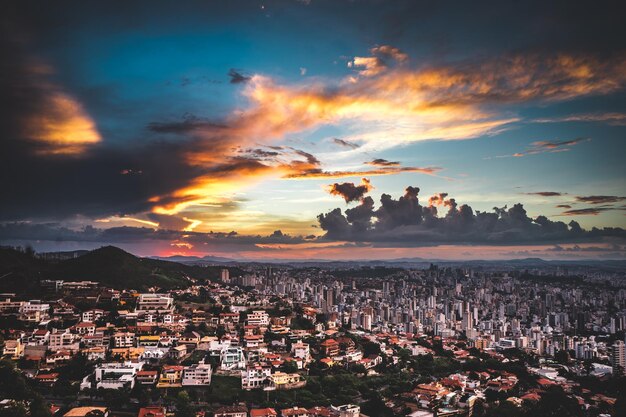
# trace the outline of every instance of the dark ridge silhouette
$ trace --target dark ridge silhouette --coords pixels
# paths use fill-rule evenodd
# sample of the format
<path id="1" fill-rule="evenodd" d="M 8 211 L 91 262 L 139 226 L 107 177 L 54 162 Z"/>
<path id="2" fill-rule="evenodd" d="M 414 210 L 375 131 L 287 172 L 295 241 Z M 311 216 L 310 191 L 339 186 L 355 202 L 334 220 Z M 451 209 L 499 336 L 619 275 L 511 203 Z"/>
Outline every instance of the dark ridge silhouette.
<path id="1" fill-rule="evenodd" d="M 57 279 L 69 281 L 86 280 L 99 282 L 105 286 L 120 289 L 144 289 L 150 287 L 158 287 L 166 289 L 190 286 L 192 280 L 215 280 L 219 278 L 222 266 L 196 266 L 148 258 L 140 258 L 113 246 L 107 246 L 89 252 L 76 258 L 59 261 L 44 260 L 12 248 L 0 248 L 0 290 L 21 292 L 37 287 L 40 280 L 49 279 Z M 231 274 L 236 275 L 244 272 L 237 268 L 230 267 Z"/>

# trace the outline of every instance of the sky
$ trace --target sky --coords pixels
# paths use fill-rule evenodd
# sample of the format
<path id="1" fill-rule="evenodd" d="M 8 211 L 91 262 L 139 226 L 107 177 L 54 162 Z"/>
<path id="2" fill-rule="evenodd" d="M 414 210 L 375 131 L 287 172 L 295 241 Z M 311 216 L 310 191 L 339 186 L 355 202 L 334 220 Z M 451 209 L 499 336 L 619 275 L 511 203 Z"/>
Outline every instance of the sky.
<path id="1" fill-rule="evenodd" d="M 243 259 L 501 259 L 540 257 L 547 259 L 626 259 L 626 28 L 621 20 L 619 2 L 466 2 L 331 0 L 250 1 L 203 1 L 11 2 L 0 18 L 0 107 L 0 245 L 31 245 L 38 251 L 89 249 L 111 244 L 141 255 L 212 255 Z"/>

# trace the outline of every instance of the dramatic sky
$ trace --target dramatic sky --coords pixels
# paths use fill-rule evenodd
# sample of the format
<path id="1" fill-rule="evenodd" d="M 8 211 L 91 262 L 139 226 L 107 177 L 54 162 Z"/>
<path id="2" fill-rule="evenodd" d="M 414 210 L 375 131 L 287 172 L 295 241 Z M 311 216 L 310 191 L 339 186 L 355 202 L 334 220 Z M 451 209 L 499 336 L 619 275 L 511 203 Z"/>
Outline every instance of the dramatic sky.
<path id="1" fill-rule="evenodd" d="M 68 250 L 114 244 L 140 255 L 213 255 L 244 258 L 386 259 L 408 257 L 451 259 L 494 259 L 532 257 L 553 259 L 626 258 L 626 29 L 618 2 L 480 2 L 327 0 L 174 2 L 152 1 L 13 2 L 2 9 L 0 36 L 0 244 L 30 244 L 40 251 Z"/>

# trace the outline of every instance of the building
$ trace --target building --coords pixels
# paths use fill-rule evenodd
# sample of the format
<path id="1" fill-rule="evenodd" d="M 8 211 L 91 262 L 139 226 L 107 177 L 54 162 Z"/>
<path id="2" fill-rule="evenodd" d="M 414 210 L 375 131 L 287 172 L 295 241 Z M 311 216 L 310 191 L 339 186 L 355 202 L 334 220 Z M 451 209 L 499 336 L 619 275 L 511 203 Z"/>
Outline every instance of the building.
<path id="1" fill-rule="evenodd" d="M 339 355 L 340 350 L 339 345 L 339 344 L 336 340 L 332 339 L 328 339 L 323 341 L 320 345 L 320 349 L 322 353 L 323 354 L 327 356 L 331 357 Z"/>
<path id="2" fill-rule="evenodd" d="M 298 407 L 294 407 L 292 408 L 287 408 L 282 410 L 281 412 L 281 416 L 284 417 L 309 417 L 309 413 L 307 409 L 306 408 Z"/>
<path id="3" fill-rule="evenodd" d="M 339 417 L 360 417 L 360 408 L 358 405 L 349 404 L 345 405 L 341 405 L 336 407 L 331 405 L 331 410 L 335 412 Z"/>
<path id="4" fill-rule="evenodd" d="M 138 371 L 136 375 L 136 382 L 142 385 L 153 385 L 157 382 L 158 376 L 158 371 L 154 370 L 141 370 L 143 371 Z"/>
<path id="5" fill-rule="evenodd" d="M 292 352 L 294 357 L 297 358 L 302 359 L 305 363 L 309 362 L 311 358 L 310 353 L 310 347 L 308 344 L 304 343 L 294 343 L 292 346 Z"/>
<path id="6" fill-rule="evenodd" d="M 613 371 L 613 375 L 626 375 L 626 347 L 624 341 L 618 340 L 613 343 L 612 347 L 611 358 L 611 364 Z"/>
<path id="7" fill-rule="evenodd" d="M 93 377 L 89 375 L 83 380 L 80 386 L 81 390 L 93 388 L 98 389 L 119 389 L 126 388 L 133 389 L 135 382 L 137 373 L 141 370 L 143 364 L 130 362 L 118 363 L 115 362 L 98 365 L 94 370 Z"/>
<path id="8" fill-rule="evenodd" d="M 85 406 L 83 407 L 76 407 L 64 414 L 64 417 L 80 417 L 95 416 L 100 415 L 103 417 L 108 417 L 109 413 L 108 408 L 104 407 L 97 407 Z"/>
<path id="9" fill-rule="evenodd" d="M 183 371 L 182 384 L 184 386 L 206 386 L 210 385 L 211 381 L 212 369 L 210 364 L 205 364 L 203 361 L 197 364 L 193 364 L 185 367 Z"/>
<path id="10" fill-rule="evenodd" d="M 165 407 L 155 406 L 150 406 L 148 407 L 144 407 L 140 408 L 139 412 L 137 417 L 166 417 L 166 411 Z"/>
<path id="11" fill-rule="evenodd" d="M 174 308 L 174 302 L 173 298 L 165 294 L 161 294 L 145 293 L 139 295 L 137 302 L 136 312 L 144 312 L 164 314 L 165 313 L 171 313 Z"/>
<path id="12" fill-rule="evenodd" d="M 220 353 L 220 368 L 223 370 L 230 370 L 245 369 L 246 365 L 246 359 L 243 350 L 239 347 L 230 347 L 223 349 Z"/>
<path id="13" fill-rule="evenodd" d="M 79 350 L 80 348 L 79 338 L 74 334 L 70 333 L 69 329 L 61 330 L 53 329 L 49 337 L 49 342 L 48 349 L 52 351 L 57 351 L 61 350 L 73 352 Z"/>
<path id="14" fill-rule="evenodd" d="M 270 319 L 269 315 L 266 311 L 262 310 L 256 310 L 247 315 L 247 324 L 253 326 L 265 327 L 269 326 Z"/>
<path id="15" fill-rule="evenodd" d="M 165 365 L 162 369 L 160 375 L 157 385 L 157 388 L 180 387 L 182 386 L 182 377 L 184 369 L 184 366 L 176 365 Z"/>
<path id="16" fill-rule="evenodd" d="M 306 383 L 298 373 L 286 373 L 278 371 L 270 376 L 270 386 L 278 390 L 285 390 L 299 388 L 303 387 Z"/>
<path id="17" fill-rule="evenodd" d="M 81 316 L 81 321 L 86 322 L 93 322 L 101 318 L 104 314 L 104 310 L 98 309 L 94 309 L 83 312 Z"/>
<path id="18" fill-rule="evenodd" d="M 50 304 L 44 303 L 40 300 L 31 300 L 24 303 L 19 307 L 19 312 L 23 320 L 37 322 L 49 317 L 48 313 L 50 309 Z"/>
<path id="19" fill-rule="evenodd" d="M 3 356 L 8 356 L 12 359 L 17 359 L 21 358 L 24 354 L 24 346 L 18 338 L 17 340 L 9 340 L 5 341 L 5 345 L 3 351 Z"/>
<path id="20" fill-rule="evenodd" d="M 241 372 L 241 379 L 242 389 L 248 390 L 261 388 L 265 386 L 269 381 L 267 380 L 270 378 L 272 369 L 270 365 L 256 364 L 255 365 L 251 365 Z"/>
<path id="21" fill-rule="evenodd" d="M 214 417 L 248 417 L 248 411 L 246 406 L 224 406 L 226 407 L 221 407 L 217 409 L 214 413 Z"/>
<path id="22" fill-rule="evenodd" d="M 113 343 L 115 347 L 120 348 L 127 348 L 135 346 L 136 338 L 134 333 L 128 332 L 118 332 L 113 335 Z"/>
<path id="23" fill-rule="evenodd" d="M 265 408 L 261 409 L 251 409 L 250 412 L 250 417 L 277 417 L 278 415 L 275 409 L 271 408 Z"/>
<path id="24" fill-rule="evenodd" d="M 230 283 L 230 277 L 229 270 L 227 269 L 222 269 L 221 272 L 221 280 L 222 282 L 227 284 Z"/>

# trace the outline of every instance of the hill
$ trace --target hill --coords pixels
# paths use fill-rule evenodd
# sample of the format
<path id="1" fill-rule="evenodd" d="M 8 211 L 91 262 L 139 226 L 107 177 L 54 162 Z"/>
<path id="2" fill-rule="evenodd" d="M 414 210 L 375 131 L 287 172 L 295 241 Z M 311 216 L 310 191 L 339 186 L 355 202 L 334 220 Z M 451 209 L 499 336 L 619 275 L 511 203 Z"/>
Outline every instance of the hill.
<path id="1" fill-rule="evenodd" d="M 59 279 L 68 281 L 81 280 L 97 281 L 106 286 L 121 289 L 143 289 L 155 286 L 167 289 L 189 286 L 191 278 L 199 280 L 215 280 L 219 278 L 222 266 L 193 266 L 172 262 L 147 258 L 139 258 L 112 245 L 94 250 L 75 258 L 59 261 L 51 261 L 38 258 L 30 254 L 7 248 L 0 249 L 0 291 L 31 291 L 41 279 Z M 244 272 L 237 268 L 229 268 L 234 275 Z"/>

